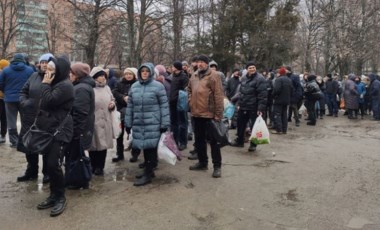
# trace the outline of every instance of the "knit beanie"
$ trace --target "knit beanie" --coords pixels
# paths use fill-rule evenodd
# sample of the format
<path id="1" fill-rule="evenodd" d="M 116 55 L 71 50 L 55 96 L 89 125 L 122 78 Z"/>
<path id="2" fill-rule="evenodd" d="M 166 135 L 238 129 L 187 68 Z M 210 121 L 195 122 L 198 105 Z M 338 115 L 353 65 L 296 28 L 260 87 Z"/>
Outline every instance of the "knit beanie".
<path id="1" fill-rule="evenodd" d="M 8 64 L 10 64 L 8 60 L 2 59 L 0 61 L 0 70 L 4 69 L 6 67 L 10 65 Z"/>
<path id="2" fill-rule="evenodd" d="M 218 64 L 213 60 L 214 61 L 209 62 L 209 65 L 210 67 L 215 66 L 217 68 L 218 68 Z"/>
<path id="3" fill-rule="evenodd" d="M 129 67 L 124 70 L 124 74 L 128 72 L 133 74 L 136 79 L 137 77 L 137 70 L 138 72 L 137 68 L 131 67 Z"/>
<path id="4" fill-rule="evenodd" d="M 23 55 L 20 53 L 16 53 L 13 58 L 12 61 L 13 62 L 20 62 L 25 63 L 24 55 Z"/>
<path id="5" fill-rule="evenodd" d="M 178 70 L 182 70 L 182 63 L 179 61 L 175 61 L 173 64 L 174 67 Z"/>
<path id="6" fill-rule="evenodd" d="M 246 69 L 247 69 L 251 66 L 255 66 L 256 67 L 255 63 L 252 61 L 248 62 L 246 65 Z"/>
<path id="7" fill-rule="evenodd" d="M 71 64 L 71 71 L 79 78 L 83 78 L 87 76 L 89 76 L 90 72 L 90 66 L 88 64 L 80 62 L 76 62 L 78 63 Z"/>
<path id="8" fill-rule="evenodd" d="M 206 63 L 207 64 L 209 64 L 209 58 L 205 55 L 202 54 L 198 56 L 197 61 L 202 61 Z"/>
<path id="9" fill-rule="evenodd" d="M 287 72 L 287 69 L 285 67 L 281 67 L 278 71 L 278 72 L 281 76 L 285 76 Z"/>
<path id="10" fill-rule="evenodd" d="M 186 61 L 182 61 L 182 66 L 189 66 L 188 62 Z"/>
<path id="11" fill-rule="evenodd" d="M 43 61 L 48 61 L 51 59 L 49 58 L 54 58 L 54 56 L 50 53 L 45 53 L 47 54 L 43 54 L 39 59 L 39 63 L 41 63 Z"/>
<path id="12" fill-rule="evenodd" d="M 166 73 L 166 68 L 162 65 L 156 65 L 155 67 L 159 72 L 160 75 L 164 75 L 165 71 Z"/>
<path id="13" fill-rule="evenodd" d="M 107 77 L 107 75 L 104 69 L 100 67 L 95 67 L 91 70 L 90 75 L 91 77 L 95 79 L 100 76 L 105 75 L 103 76 Z"/>

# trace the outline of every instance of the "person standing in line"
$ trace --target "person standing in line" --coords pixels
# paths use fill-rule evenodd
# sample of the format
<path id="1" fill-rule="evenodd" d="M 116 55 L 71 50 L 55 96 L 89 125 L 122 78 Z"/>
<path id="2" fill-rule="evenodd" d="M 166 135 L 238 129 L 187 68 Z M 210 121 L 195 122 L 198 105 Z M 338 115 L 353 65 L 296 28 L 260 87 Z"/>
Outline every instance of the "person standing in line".
<path id="1" fill-rule="evenodd" d="M 198 70 L 191 76 L 188 88 L 190 110 L 194 120 L 194 125 L 195 145 L 198 155 L 198 163 L 193 165 L 188 169 L 199 171 L 208 169 L 207 142 L 208 124 L 212 119 L 219 121 L 223 118 L 224 94 L 224 90 L 221 78 L 218 73 L 209 67 L 209 58 L 204 55 L 199 55 L 197 62 Z M 215 179 L 221 177 L 221 169 L 222 159 L 219 144 L 213 139 L 209 140 L 211 148 L 212 161 L 214 170 L 212 175 Z"/>
<path id="2" fill-rule="evenodd" d="M 187 144 L 188 122 L 187 111 L 178 111 L 177 106 L 179 94 L 179 90 L 186 90 L 188 85 L 189 79 L 185 72 L 182 69 L 182 63 L 178 61 L 174 61 L 172 68 L 173 73 L 172 76 L 172 81 L 170 91 L 170 95 L 168 95 L 169 99 L 170 116 L 171 128 L 172 132 L 179 149 L 181 151 L 187 148 Z"/>
<path id="3" fill-rule="evenodd" d="M 358 100 L 359 106 L 358 110 L 360 110 L 361 118 L 362 119 L 364 119 L 365 106 L 364 101 L 364 96 L 366 93 L 366 87 L 364 83 L 361 80 L 360 76 L 356 76 L 355 81 L 356 86 L 358 94 Z M 356 111 L 356 115 L 358 112 L 359 111 Z"/>
<path id="4" fill-rule="evenodd" d="M 5 137 L 7 133 L 7 124 L 5 106 L 4 99 L 4 95 L 3 91 L 0 90 L 0 130 L 0 135 L 1 133 L 0 140 L 0 144 L 5 143 Z M 0 61 L 0 72 L 1 74 L 2 70 L 10 64 L 8 60 L 2 59 Z"/>
<path id="5" fill-rule="evenodd" d="M 71 113 L 73 118 L 73 137 L 66 152 L 65 159 L 65 171 L 68 172 L 70 165 L 81 157 L 85 150 L 89 149 L 91 145 L 94 130 L 95 114 L 94 115 L 95 107 L 95 97 L 94 93 L 95 81 L 89 75 L 90 71 L 90 67 L 87 63 L 78 62 L 70 65 L 70 80 L 74 87 L 74 93 L 75 97 Z M 65 185 L 67 189 L 78 189 L 82 188 L 86 189 L 90 187 L 88 182 L 78 185 L 73 185 L 66 182 Z"/>
<path id="6" fill-rule="evenodd" d="M 315 105 L 316 101 L 320 98 L 320 94 L 321 92 L 317 83 L 316 80 L 317 77 L 314 75 L 307 75 L 306 79 L 305 92 L 305 106 L 307 110 L 308 116 L 308 120 L 307 125 L 314 126 L 316 125 L 316 114 Z"/>
<path id="7" fill-rule="evenodd" d="M 287 74 L 292 83 L 292 90 L 291 97 L 288 114 L 288 122 L 291 122 L 292 118 L 292 114 L 293 115 L 295 120 L 295 124 L 297 127 L 300 126 L 300 122 L 299 109 L 300 108 L 302 104 L 303 94 L 303 88 L 300 81 L 300 77 L 292 72 L 292 70 L 290 66 L 286 66 Z"/>
<path id="8" fill-rule="evenodd" d="M 338 113 L 339 111 L 337 97 L 339 93 L 339 84 L 337 80 L 333 79 L 332 75 L 331 74 L 327 74 L 326 89 L 326 100 L 328 108 L 329 113 L 325 116 L 331 116 L 338 117 Z"/>
<path id="9" fill-rule="evenodd" d="M 96 88 L 94 88 L 95 100 L 95 117 L 94 132 L 91 145 L 89 149 L 89 154 L 94 175 L 103 176 L 104 174 L 104 168 L 107 154 L 107 150 L 113 148 L 113 143 L 112 116 L 111 112 L 116 108 L 115 101 L 112 93 L 110 88 L 107 84 L 107 76 L 105 71 L 100 67 L 95 67 L 91 70 L 90 75 L 95 81 Z"/>
<path id="10" fill-rule="evenodd" d="M 69 79 L 70 63 L 65 57 L 59 57 L 55 60 L 50 60 L 41 85 L 41 96 L 40 111 L 37 116 L 36 122 L 36 126 L 40 129 L 51 133 L 55 133 L 58 127 L 63 126 L 53 140 L 53 142 L 50 147 L 46 152 L 47 158 L 47 171 L 50 178 L 50 194 L 48 198 L 36 207 L 41 210 L 51 208 L 50 216 L 54 217 L 59 215 L 66 209 L 65 185 L 63 172 L 61 167 L 62 163 L 61 159 L 66 151 L 68 144 L 72 139 L 73 135 L 73 122 L 71 114 L 71 111 L 74 99 L 74 91 L 73 86 Z"/>
<path id="11" fill-rule="evenodd" d="M 136 175 L 136 181 L 134 182 L 134 186 L 143 186 L 150 183 L 155 175 L 153 170 L 157 164 L 157 153 L 158 143 L 162 133 L 166 132 L 170 126 L 170 121 L 168 99 L 165 91 L 165 87 L 159 82 L 154 79 L 154 65 L 151 63 L 144 63 L 139 68 L 137 74 L 137 82 L 133 84 L 129 92 L 125 120 L 125 126 L 128 133 L 133 130 L 132 134 L 133 138 L 132 144 L 132 148 L 143 150 L 145 165 L 143 174 Z"/>
<path id="12" fill-rule="evenodd" d="M 9 137 L 10 147 L 13 148 L 17 148 L 18 137 L 17 124 L 18 113 L 20 112 L 20 103 L 19 94 L 22 88 L 29 78 L 34 72 L 32 68 L 26 65 L 23 54 L 16 53 L 13 58 L 10 65 L 3 70 L 0 75 L 0 90 L 4 92 L 4 99 L 6 111 L 8 133 Z"/>
<path id="13" fill-rule="evenodd" d="M 18 177 L 17 180 L 19 182 L 33 180 L 37 179 L 38 175 L 39 161 L 39 157 L 38 153 L 32 153 L 24 146 L 22 142 L 22 138 L 32 125 L 37 115 L 39 109 L 39 105 L 41 97 L 41 84 L 48 67 L 48 62 L 53 58 L 53 54 L 47 53 L 42 55 L 39 59 L 39 67 L 38 72 L 33 73 L 23 87 L 20 93 L 21 128 L 18 143 L 17 150 L 24 153 L 27 161 L 27 168 L 24 175 Z M 48 183 L 50 180 L 47 170 L 47 155 L 43 155 L 42 159 L 43 161 L 42 174 L 43 172 L 43 184 Z"/>
<path id="14" fill-rule="evenodd" d="M 121 121 L 121 127 L 122 131 L 121 135 L 117 139 L 117 146 L 116 157 L 111 160 L 114 162 L 118 162 L 124 160 L 124 134 L 125 128 L 124 121 L 126 109 L 128 105 L 128 94 L 132 85 L 136 82 L 137 70 L 136 68 L 131 67 L 124 70 L 124 76 L 112 92 L 116 102 L 117 109 L 120 113 Z M 131 152 L 132 156 L 129 160 L 131 162 L 137 162 L 139 154 L 140 154 L 140 150 L 133 147 Z M 131 134 L 127 132 L 128 136 Z"/>
<path id="15" fill-rule="evenodd" d="M 278 72 L 280 76 L 276 80 L 274 83 L 272 95 L 274 100 L 273 104 L 274 124 L 274 130 L 270 133 L 277 134 L 286 134 L 288 125 L 287 115 L 288 107 L 290 103 L 291 97 L 293 90 L 292 82 L 290 78 L 286 76 L 287 70 L 283 67 L 281 67 Z"/>
<path id="16" fill-rule="evenodd" d="M 373 116 L 373 120 L 380 120 L 380 81 L 379 76 L 378 76 L 374 74 L 370 74 L 369 76 L 370 82 L 369 93 L 371 101 Z"/>
<path id="17" fill-rule="evenodd" d="M 355 74 L 349 74 L 347 79 L 345 83 L 344 93 L 344 97 L 345 107 L 347 111 L 348 115 L 348 119 L 357 119 L 357 111 L 359 107 L 358 97 L 359 95 L 356 87 L 355 80 Z"/>
<path id="18" fill-rule="evenodd" d="M 241 85 L 238 97 L 239 97 L 239 106 L 237 122 L 237 132 L 238 136 L 236 140 L 230 146 L 237 147 L 244 147 L 244 140 L 246 128 L 249 120 L 252 126 L 255 122 L 257 117 L 264 114 L 266 109 L 267 103 L 267 84 L 265 78 L 261 74 L 257 72 L 256 68 L 256 64 L 253 62 L 248 62 L 246 65 L 247 72 L 245 76 L 241 79 Z M 256 150 L 256 144 L 251 142 L 248 151 L 252 152 Z"/>

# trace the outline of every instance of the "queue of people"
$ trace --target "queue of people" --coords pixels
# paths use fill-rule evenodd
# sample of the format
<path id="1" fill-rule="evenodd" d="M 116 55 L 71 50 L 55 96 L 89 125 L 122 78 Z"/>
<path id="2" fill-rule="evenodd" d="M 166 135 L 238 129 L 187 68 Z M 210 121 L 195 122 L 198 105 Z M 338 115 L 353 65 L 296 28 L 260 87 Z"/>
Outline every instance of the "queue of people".
<path id="1" fill-rule="evenodd" d="M 116 155 L 111 161 L 115 163 L 125 160 L 124 151 L 131 149 L 130 163 L 138 162 L 140 152 L 143 156 L 143 162 L 138 166 L 144 170 L 135 176 L 134 186 L 143 186 L 152 182 L 158 163 L 158 143 L 162 134 L 169 130 L 173 132 L 175 141 L 179 150 L 183 151 L 188 148 L 188 141 L 194 137 L 194 148 L 189 159 L 198 161 L 188 169 L 196 171 L 208 170 L 207 143 L 211 148 L 211 155 L 213 168 L 212 177 L 219 179 L 222 175 L 222 158 L 219 143 L 208 135 L 208 125 L 211 120 L 219 121 L 223 120 L 224 100 L 230 101 L 235 107 L 235 113 L 230 120 L 230 129 L 236 129 L 236 139 L 232 141 L 231 147 L 243 148 L 247 140 L 247 134 L 259 116 L 263 116 L 273 134 L 282 135 L 287 133 L 289 121 L 295 120 L 295 127 L 301 124 L 300 107 L 305 105 L 307 113 L 307 125 L 316 126 L 318 118 L 323 119 L 324 115 L 338 117 L 340 101 L 344 101 L 348 119 L 357 119 L 359 111 L 362 118 L 371 111 L 374 120 L 380 120 L 380 81 L 377 75 L 371 74 L 365 79 L 352 74 L 341 82 L 330 74 L 322 77 L 306 73 L 301 76 L 294 74 L 290 66 L 283 66 L 274 71 L 264 71 L 260 73 L 255 62 L 249 61 L 243 70 L 236 68 L 226 80 L 224 73 L 217 70 L 218 64 L 205 55 L 198 55 L 193 58 L 190 65 L 185 61 L 174 61 L 169 68 L 147 62 L 137 68 L 131 67 L 125 68 L 120 79 L 116 79 L 114 71 L 96 67 L 91 69 L 88 64 L 80 62 L 72 63 L 65 57 L 54 57 L 51 53 L 41 55 L 37 73 L 27 63 L 23 54 L 15 54 L 11 61 L 0 60 L 0 99 L 1 131 L 0 144 L 5 142 L 5 137 L 8 132 L 10 146 L 25 154 L 27 165 L 25 173 L 16 179 L 20 182 L 38 179 L 39 163 L 39 153 L 32 152 L 23 145 L 22 138 L 33 124 L 40 129 L 51 133 L 58 132 L 52 144 L 43 154 L 42 161 L 43 184 L 50 183 L 50 196 L 36 207 L 42 209 L 52 208 L 50 216 L 58 216 L 65 210 L 66 204 L 65 189 L 87 189 L 90 185 L 88 180 L 80 184 L 70 184 L 65 177 L 71 164 L 76 161 L 87 151 L 90 158 L 92 173 L 96 176 L 103 176 L 108 150 L 113 149 L 116 138 Z M 177 106 L 180 91 L 186 91 L 188 95 L 189 111 L 179 110 Z M 121 134 L 115 137 L 111 120 L 115 111 L 120 113 Z M 16 123 L 18 114 L 21 114 L 21 128 L 18 132 Z M 249 142 L 248 152 L 256 151 L 257 145 Z M 130 146 L 124 146 L 125 139 L 132 139 Z M 362 82 L 368 80 L 368 85 Z"/>

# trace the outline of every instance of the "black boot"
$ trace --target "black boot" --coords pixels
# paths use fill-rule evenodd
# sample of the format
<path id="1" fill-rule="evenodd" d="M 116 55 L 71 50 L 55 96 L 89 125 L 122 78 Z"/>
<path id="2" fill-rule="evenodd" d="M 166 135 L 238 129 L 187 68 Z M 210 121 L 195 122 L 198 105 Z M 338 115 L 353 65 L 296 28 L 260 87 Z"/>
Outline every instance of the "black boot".
<path id="1" fill-rule="evenodd" d="M 18 138 L 18 134 L 17 129 L 9 129 L 8 132 L 9 135 L 10 147 L 15 148 L 17 147 Z"/>
<path id="2" fill-rule="evenodd" d="M 66 203 L 66 198 L 64 197 L 60 197 L 62 198 L 57 199 L 51 211 L 50 216 L 53 217 L 58 216 L 58 215 L 62 214 L 66 207 L 67 201 Z"/>
<path id="3" fill-rule="evenodd" d="M 117 157 L 113 158 L 112 157 L 112 162 L 117 162 L 125 160 L 124 159 L 124 154 L 122 151 L 121 153 L 117 153 Z"/>
<path id="4" fill-rule="evenodd" d="M 26 159 L 28 163 L 27 166 L 27 168 L 23 176 L 17 177 L 17 181 L 19 182 L 35 180 L 38 178 L 38 154 L 35 155 L 31 154 L 26 154 Z"/>
<path id="5" fill-rule="evenodd" d="M 57 199 L 52 195 L 51 194 L 48 198 L 39 204 L 38 203 L 37 209 L 41 210 L 49 208 L 54 206 L 55 203 Z"/>

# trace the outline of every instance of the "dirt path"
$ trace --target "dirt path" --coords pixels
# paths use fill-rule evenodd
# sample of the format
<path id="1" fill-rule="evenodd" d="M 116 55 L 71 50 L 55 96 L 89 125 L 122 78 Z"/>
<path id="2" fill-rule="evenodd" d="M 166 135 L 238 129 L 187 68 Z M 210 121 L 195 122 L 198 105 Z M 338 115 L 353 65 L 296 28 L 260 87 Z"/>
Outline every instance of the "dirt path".
<path id="1" fill-rule="evenodd" d="M 49 194 L 48 186 L 41 184 L 41 174 L 38 182 L 16 183 L 16 178 L 26 169 L 24 156 L 4 144 L 0 146 L 0 229 L 138 229 L 227 229 L 284 230 L 344 230 L 354 229 L 371 230 L 380 229 L 380 123 L 368 120 L 360 120 L 352 121 L 342 116 L 338 118 L 327 117 L 323 120 L 318 120 L 317 127 L 307 127 L 304 122 L 297 128 L 292 123 L 287 135 L 271 136 L 272 141 L 271 145 L 262 146 L 253 154 L 247 152 L 247 145 L 244 149 L 229 147 L 222 148 L 223 159 L 222 178 L 216 179 L 211 177 L 212 170 L 201 172 L 188 171 L 188 167 L 194 162 L 185 159 L 174 166 L 161 163 L 156 173 L 156 178 L 152 184 L 137 189 L 132 184 L 135 173 L 139 171 L 136 163 L 132 164 L 126 161 L 116 164 L 110 163 L 115 151 L 109 152 L 104 178 L 95 177 L 89 190 L 67 191 L 68 208 L 61 216 L 54 218 L 49 217 L 49 211 L 38 211 L 35 206 Z M 231 130 L 229 135 L 234 136 L 236 130 Z M 191 148 L 185 150 L 186 156 Z"/>

